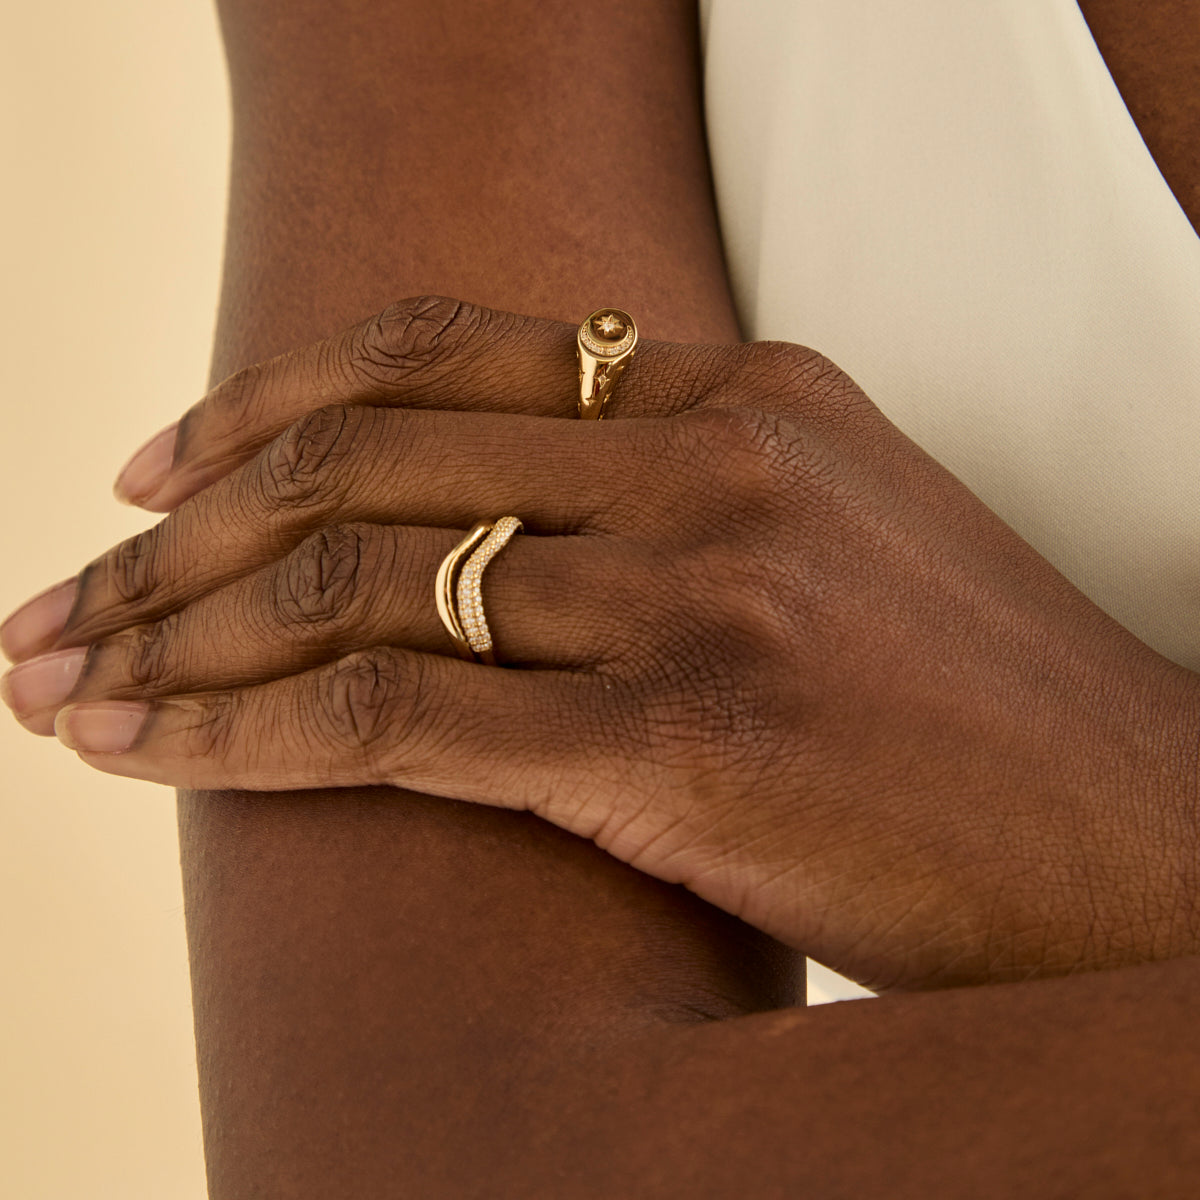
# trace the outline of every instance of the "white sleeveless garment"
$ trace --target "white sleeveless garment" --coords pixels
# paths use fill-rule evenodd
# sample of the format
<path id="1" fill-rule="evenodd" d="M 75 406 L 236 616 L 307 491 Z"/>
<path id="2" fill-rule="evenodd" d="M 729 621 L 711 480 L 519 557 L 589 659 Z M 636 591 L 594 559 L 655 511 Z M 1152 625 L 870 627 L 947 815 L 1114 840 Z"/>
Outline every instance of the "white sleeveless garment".
<path id="1" fill-rule="evenodd" d="M 893 422 L 952 472 L 1102 608 L 1160 653 L 1200 671 L 1200 241 L 1155 165 L 1073 0 L 918 0 L 702 0 L 709 140 L 723 236 L 744 334 L 811 345 L 844 368 Z"/>
<path id="2" fill-rule="evenodd" d="M 1200 241 L 1145 147 L 1074 0 L 918 0 L 701 0 L 709 145 L 728 264 L 745 337 L 794 341 L 824 352 L 850 374 L 895 424 L 958 477 L 1095 602 L 1158 652 L 1200 671 Z M 810 1003 L 870 994 L 810 962 Z"/>

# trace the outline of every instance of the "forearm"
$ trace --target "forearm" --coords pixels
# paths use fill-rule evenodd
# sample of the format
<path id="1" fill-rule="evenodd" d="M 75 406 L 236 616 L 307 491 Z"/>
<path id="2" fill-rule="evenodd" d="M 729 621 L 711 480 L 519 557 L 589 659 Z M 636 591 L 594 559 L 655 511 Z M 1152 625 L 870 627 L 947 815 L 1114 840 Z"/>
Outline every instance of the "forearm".
<path id="1" fill-rule="evenodd" d="M 511 1146 L 521 1147 L 536 1133 L 537 1154 L 495 1155 L 492 1194 L 599 1200 L 626 1195 L 645 1200 L 881 1196 L 899 1200 L 1007 1200 L 1011 1197 L 1186 1200 L 1195 1194 L 1200 1158 L 1195 1116 L 1200 1107 L 1200 1055 L 1194 1033 L 1200 958 L 1078 977 L 959 990 L 775 1013 L 628 1039 L 615 1050 L 563 1055 L 557 1071 L 534 1080 L 526 1103 L 501 1116 Z"/>
<path id="2" fill-rule="evenodd" d="M 537 819 L 379 789 L 297 794 L 202 794 L 182 798 L 181 826 L 203 1116 L 211 1193 L 215 1198 L 474 1194 L 470 1185 L 487 1179 L 509 1147 L 508 1114 L 525 1111 L 531 1083 L 575 1051 L 621 1046 L 634 1034 L 788 1003 L 796 981 L 774 945 L 673 888 L 653 882 Z M 462 1191 L 438 1189 L 452 1176 Z"/>
<path id="3" fill-rule="evenodd" d="M 379 791 L 181 797 L 181 835 L 206 1137 L 213 1196 L 431 1194 L 426 1181 L 461 1164 L 523 1063 L 584 1037 L 595 1042 L 652 1026 L 789 1004 L 803 985 L 797 958 L 681 891 L 643 877 L 595 849 L 530 817 Z M 235 137 L 228 249 L 213 376 L 328 334 L 404 295 L 432 291 L 576 320 L 602 302 L 628 306 L 651 337 L 736 340 L 707 180 L 693 56 L 676 52 L 692 34 L 690 4 L 608 6 L 618 35 L 602 39 L 566 5 L 461 5 L 444 25 L 440 6 L 227 2 L 224 15 L 234 85 Z"/>
<path id="4" fill-rule="evenodd" d="M 610 3 L 590 16 L 563 0 L 462 3 L 452 10 L 397 0 L 382 6 L 362 0 L 224 0 L 221 9 L 234 98 L 234 155 L 224 285 L 213 377 L 327 335 L 405 295 L 443 294 L 513 311 L 576 321 L 600 303 L 625 303 L 646 337 L 717 342 L 739 340 L 716 225 L 702 124 L 694 6 L 686 0 Z"/>

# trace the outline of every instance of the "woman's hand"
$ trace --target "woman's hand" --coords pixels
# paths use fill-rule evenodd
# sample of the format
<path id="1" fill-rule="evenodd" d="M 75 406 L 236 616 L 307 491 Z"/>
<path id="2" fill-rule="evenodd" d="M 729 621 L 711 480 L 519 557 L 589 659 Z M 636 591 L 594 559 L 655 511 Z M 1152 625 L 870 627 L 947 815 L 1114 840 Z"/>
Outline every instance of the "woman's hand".
<path id="1" fill-rule="evenodd" d="M 574 412 L 573 328 L 435 299 L 401 304 L 341 337 L 239 373 L 212 392 L 125 478 L 136 499 L 171 515 L 9 619 L 0 636 L 19 665 L 6 677 L 5 696 L 28 728 L 58 735 L 98 769 L 186 787 L 263 789 L 379 783 L 532 811 L 879 989 L 1020 977 L 1200 952 L 1196 898 L 1197 692 L 1195 678 L 1161 660 L 1098 611 L 957 482 L 894 429 L 841 371 L 814 353 L 791 345 L 642 346 L 601 423 L 549 419 Z M 487 569 L 484 596 L 503 670 L 458 660 L 436 614 L 433 591 L 438 564 L 474 522 L 513 513 L 526 528 Z"/>

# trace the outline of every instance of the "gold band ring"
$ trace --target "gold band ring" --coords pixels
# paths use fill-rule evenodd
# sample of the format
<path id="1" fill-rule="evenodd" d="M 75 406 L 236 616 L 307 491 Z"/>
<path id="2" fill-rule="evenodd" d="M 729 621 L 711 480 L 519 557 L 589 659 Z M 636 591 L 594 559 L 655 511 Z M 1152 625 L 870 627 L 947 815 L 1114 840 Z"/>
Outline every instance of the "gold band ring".
<path id="1" fill-rule="evenodd" d="M 492 637 L 484 613 L 481 590 L 483 570 L 523 525 L 516 516 L 504 516 L 494 522 L 481 522 L 445 557 L 438 570 L 435 586 L 435 599 L 438 613 L 458 652 L 464 658 L 496 666 Z"/>
<path id="2" fill-rule="evenodd" d="M 626 365 L 634 355 L 638 340 L 636 324 L 628 313 L 614 308 L 602 308 L 593 313 L 580 324 L 577 333 L 577 353 L 579 364 L 580 392 L 578 410 L 579 418 L 597 420 L 603 418 L 605 405 Z"/>
<path id="3" fill-rule="evenodd" d="M 473 661 L 474 656 L 458 615 L 456 595 L 456 587 L 463 562 L 482 541 L 492 527 L 490 522 L 476 524 L 468 534 L 442 561 L 437 572 L 435 587 L 435 600 L 438 614 L 460 656 Z"/>

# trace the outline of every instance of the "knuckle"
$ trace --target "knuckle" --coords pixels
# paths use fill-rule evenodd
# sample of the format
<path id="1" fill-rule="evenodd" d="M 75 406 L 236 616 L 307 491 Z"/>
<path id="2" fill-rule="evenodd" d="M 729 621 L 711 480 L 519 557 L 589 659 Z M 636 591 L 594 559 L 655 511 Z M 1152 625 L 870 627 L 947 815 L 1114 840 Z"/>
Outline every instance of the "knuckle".
<path id="1" fill-rule="evenodd" d="M 812 384 L 831 371 L 839 371 L 832 362 L 814 350 L 798 344 L 781 341 L 760 341 L 745 345 L 738 382 L 743 386 L 751 385 L 764 396 L 796 398 L 807 392 Z"/>
<path id="2" fill-rule="evenodd" d="M 704 444 L 715 446 L 719 450 L 735 454 L 748 450 L 757 451 L 777 433 L 779 421 L 777 417 L 764 411 L 748 407 L 712 407 L 700 409 L 686 415 L 684 419 L 692 436 Z"/>
<path id="3" fill-rule="evenodd" d="M 607 634 L 622 672 L 646 680 L 652 688 L 703 681 L 702 691 L 715 697 L 730 687 L 744 686 L 761 672 L 777 672 L 781 656 L 792 658 L 798 617 L 792 589 L 779 586 L 770 558 L 770 542 L 753 529 L 728 531 L 711 527 L 707 530 L 677 540 L 637 572 L 646 585 L 610 589 L 629 616 L 617 633 Z"/>
<path id="4" fill-rule="evenodd" d="M 284 624 L 317 625 L 330 623 L 344 617 L 358 594 L 363 578 L 363 561 L 367 552 L 369 536 L 366 527 L 350 524 L 326 527 L 309 536 L 287 556 L 277 577 L 274 597 L 275 613 Z"/>
<path id="5" fill-rule="evenodd" d="M 144 604 L 152 599 L 160 583 L 160 576 L 156 568 L 159 545 L 158 526 L 136 535 L 118 545 L 101 560 L 102 577 L 107 590 L 123 604 L 132 605 Z"/>
<path id="6" fill-rule="evenodd" d="M 259 459 L 259 484 L 266 498 L 274 505 L 302 505 L 324 495 L 349 454 L 364 423 L 370 419 L 370 411 L 359 406 L 331 405 L 314 410 L 296 422 L 268 446 Z"/>
<path id="7" fill-rule="evenodd" d="M 247 746 L 252 746 L 263 739 L 245 737 L 246 730 L 241 727 L 239 708 L 235 694 L 226 692 L 213 692 L 198 703 L 189 706 L 187 720 L 179 729 L 179 751 L 183 757 L 196 760 L 203 759 L 220 762 L 232 757 L 240 742 L 244 740 Z"/>
<path id="8" fill-rule="evenodd" d="M 125 674 L 128 683 L 137 689 L 152 688 L 170 688 L 173 676 L 172 645 L 175 640 L 174 629 L 176 621 L 173 615 L 159 621 L 136 626 L 126 632 L 123 646 Z"/>
<path id="9" fill-rule="evenodd" d="M 795 381 L 806 377 L 820 363 L 830 363 L 820 353 L 806 346 L 780 340 L 766 340 L 752 343 L 747 347 L 749 363 L 766 378 L 782 382 Z"/>
<path id="10" fill-rule="evenodd" d="M 737 375 L 744 352 L 741 346 L 693 343 L 657 346 L 653 364 L 636 362 L 630 368 L 635 371 L 648 370 L 648 386 L 638 390 L 638 403 L 632 413 L 627 407 L 628 398 L 622 400 L 621 416 L 640 415 L 672 416 L 720 402 L 720 398 Z"/>
<path id="11" fill-rule="evenodd" d="M 413 697 L 417 691 L 401 663 L 399 655 L 384 646 L 354 653 L 336 662 L 328 673 L 321 694 L 319 719 L 326 735 L 338 750 L 360 753 L 368 763 L 382 759 L 388 749 L 405 738 L 414 708 Z"/>
<path id="12" fill-rule="evenodd" d="M 456 300 L 437 296 L 423 296 L 394 303 L 353 333 L 347 349 L 348 364 L 355 379 L 370 390 L 389 395 L 401 388 L 409 377 L 434 365 L 461 347 L 487 320 L 488 310 Z"/>
<path id="13" fill-rule="evenodd" d="M 748 676 L 758 664 L 778 664 L 781 655 L 788 657 L 794 641 L 797 613 L 785 602 L 792 598 L 779 595 L 770 570 L 763 569 L 757 555 L 751 556 L 735 543 L 713 545 L 694 566 L 703 573 L 707 588 L 702 604 L 696 605 L 691 619 L 695 622 L 699 642 L 709 654 L 718 657 L 728 670 Z"/>
<path id="14" fill-rule="evenodd" d="M 679 746 L 691 746 L 692 757 L 741 752 L 759 744 L 768 722 L 763 713 L 770 708 L 778 672 L 778 643 L 765 645 L 757 639 L 760 631 L 744 618 L 730 625 L 719 606 L 684 612 L 662 634 L 658 666 L 637 678 L 642 725 L 655 731 L 655 736 Z"/>
<path id="15" fill-rule="evenodd" d="M 786 410 L 801 410 L 808 418 L 843 426 L 850 417 L 861 417 L 868 413 L 877 414 L 877 410 L 849 375 L 828 357 L 808 347 L 780 341 L 753 343 L 750 348 L 746 367 L 758 377 L 765 392 L 780 402 Z"/>
<path id="16" fill-rule="evenodd" d="M 779 489 L 781 476 L 794 453 L 795 431 L 778 415 L 752 408 L 705 408 L 686 415 L 687 433 L 685 440 L 694 476 L 708 485 L 713 482 L 723 511 L 737 513 L 761 497 L 774 495 Z"/>

